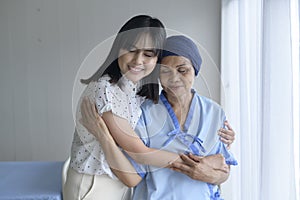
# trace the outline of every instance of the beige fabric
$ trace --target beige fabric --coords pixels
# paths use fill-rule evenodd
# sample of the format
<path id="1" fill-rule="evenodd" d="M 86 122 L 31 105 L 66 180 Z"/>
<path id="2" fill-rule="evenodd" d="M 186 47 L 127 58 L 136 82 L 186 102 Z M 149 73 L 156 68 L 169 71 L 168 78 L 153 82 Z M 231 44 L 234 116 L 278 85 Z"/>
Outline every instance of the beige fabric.
<path id="1" fill-rule="evenodd" d="M 121 181 L 112 179 L 106 175 L 94 175 L 82 174 L 70 168 L 69 168 L 67 172 L 67 178 L 65 183 L 63 187 L 63 200 L 95 200 L 99 199 L 104 200 L 129 200 L 131 195 L 131 189 L 124 185 Z"/>
<path id="2" fill-rule="evenodd" d="M 62 186 L 64 186 L 66 181 L 67 172 L 69 167 L 70 161 L 70 157 L 68 157 L 65 161 L 63 165 L 62 172 Z"/>

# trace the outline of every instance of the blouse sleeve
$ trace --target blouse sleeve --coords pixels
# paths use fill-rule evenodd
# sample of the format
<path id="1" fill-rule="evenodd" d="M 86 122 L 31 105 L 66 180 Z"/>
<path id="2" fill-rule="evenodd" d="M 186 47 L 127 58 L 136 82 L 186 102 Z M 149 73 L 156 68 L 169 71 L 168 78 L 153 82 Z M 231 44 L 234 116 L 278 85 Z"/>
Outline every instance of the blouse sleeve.
<path id="1" fill-rule="evenodd" d="M 97 82 L 97 84 L 95 94 L 95 100 L 99 115 L 100 114 L 101 115 L 105 112 L 111 111 L 114 114 L 120 117 L 124 118 L 128 120 L 129 112 L 127 99 L 125 95 L 117 85 L 110 84 L 108 80 L 102 79 Z"/>
<path id="2" fill-rule="evenodd" d="M 76 142 L 76 146 L 81 149 L 82 162 L 85 162 L 90 164 L 88 165 L 94 166 L 95 170 L 100 170 L 99 172 L 100 174 L 104 173 L 111 177 L 112 178 L 116 178 L 110 169 L 110 168 L 105 158 L 105 156 L 100 144 L 94 136 L 90 133 L 88 131 L 80 122 L 79 120 L 82 118 L 80 106 L 84 97 L 87 97 L 94 102 L 95 96 L 95 91 L 97 91 L 98 82 L 91 82 L 86 88 L 83 93 L 79 101 L 77 106 L 76 117 L 76 132 L 77 134 L 75 142 Z M 86 169 L 89 173 L 94 174 L 94 171 L 92 171 L 92 166 L 91 169 Z"/>

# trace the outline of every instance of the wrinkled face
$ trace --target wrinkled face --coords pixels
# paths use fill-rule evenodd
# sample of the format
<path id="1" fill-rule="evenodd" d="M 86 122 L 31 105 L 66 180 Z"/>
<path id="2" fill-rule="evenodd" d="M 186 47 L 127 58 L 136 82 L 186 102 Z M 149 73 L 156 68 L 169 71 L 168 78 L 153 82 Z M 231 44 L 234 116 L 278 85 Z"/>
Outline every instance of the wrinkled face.
<path id="1" fill-rule="evenodd" d="M 153 41 L 151 37 L 147 34 L 142 34 L 139 38 L 136 43 L 127 49 L 121 49 L 119 53 L 118 63 L 122 74 L 124 75 L 130 80 L 136 83 L 137 82 L 143 78 L 151 73 L 156 65 L 158 57 L 155 55 Z"/>
<path id="2" fill-rule="evenodd" d="M 163 58 L 161 62 L 160 75 L 160 81 L 163 89 L 165 90 L 167 94 L 172 96 L 181 97 L 190 93 L 191 93 L 191 89 L 193 85 L 195 77 L 195 74 L 194 69 L 190 60 L 184 57 L 180 56 L 168 56 L 164 58 Z"/>

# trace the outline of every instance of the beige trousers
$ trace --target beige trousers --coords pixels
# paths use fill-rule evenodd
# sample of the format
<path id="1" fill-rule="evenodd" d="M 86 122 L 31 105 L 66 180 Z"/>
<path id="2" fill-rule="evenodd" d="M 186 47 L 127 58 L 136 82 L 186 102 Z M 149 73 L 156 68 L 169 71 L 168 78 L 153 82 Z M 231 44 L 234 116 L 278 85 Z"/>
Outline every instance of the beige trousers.
<path id="1" fill-rule="evenodd" d="M 129 188 L 120 181 L 119 180 L 115 180 L 106 175 L 94 175 L 82 174 L 70 168 L 69 167 L 67 174 L 66 182 L 63 186 L 63 199 L 66 200 L 131 200 L 131 189 Z"/>

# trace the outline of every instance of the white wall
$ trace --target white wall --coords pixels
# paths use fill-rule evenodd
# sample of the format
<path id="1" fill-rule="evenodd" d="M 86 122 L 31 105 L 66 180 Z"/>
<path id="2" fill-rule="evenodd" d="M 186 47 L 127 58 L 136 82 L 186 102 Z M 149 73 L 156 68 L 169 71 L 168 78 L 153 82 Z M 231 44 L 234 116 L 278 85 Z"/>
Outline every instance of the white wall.
<path id="1" fill-rule="evenodd" d="M 127 0 L 122 1 L 76 0 L 0 0 L 0 150 L 0 161 L 13 160 L 64 160 L 69 154 L 74 128 L 72 113 L 72 91 L 75 78 L 81 63 L 91 50 L 97 45 L 116 33 L 126 20 L 134 15 L 143 13 L 152 15 L 162 20 L 167 28 L 174 30 L 168 33 L 174 33 L 178 31 L 191 37 L 201 44 L 200 50 L 204 59 L 201 73 L 204 75 L 197 83 L 197 90 L 203 94 L 219 101 L 220 86 L 218 70 L 220 55 L 220 17 L 221 1 L 217 0 L 163 1 L 155 0 L 149 1 Z"/>

